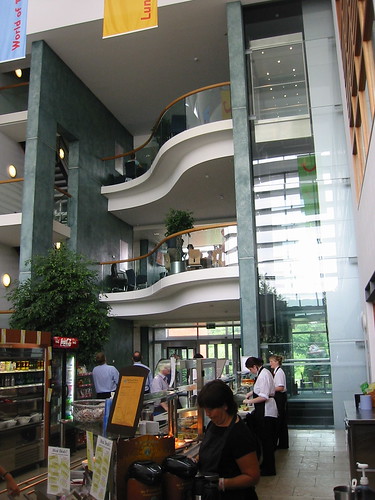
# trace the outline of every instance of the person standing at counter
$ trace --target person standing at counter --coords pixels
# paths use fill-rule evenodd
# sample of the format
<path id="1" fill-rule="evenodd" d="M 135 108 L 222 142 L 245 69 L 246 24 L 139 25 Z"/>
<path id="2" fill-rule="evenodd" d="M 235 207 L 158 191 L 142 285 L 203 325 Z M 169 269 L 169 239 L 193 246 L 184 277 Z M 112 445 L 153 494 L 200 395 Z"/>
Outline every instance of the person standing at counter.
<path id="1" fill-rule="evenodd" d="M 142 363 L 142 356 L 140 352 L 136 350 L 133 354 L 132 358 L 133 360 L 133 364 L 136 366 L 140 366 L 147 369 L 149 371 L 147 377 L 144 390 L 145 393 L 150 393 L 152 381 L 153 381 L 153 377 L 151 371 L 151 369 L 146 365 Z"/>
<path id="2" fill-rule="evenodd" d="M 275 389 L 275 396 L 274 396 L 278 412 L 278 419 L 275 442 L 278 449 L 288 449 L 289 447 L 288 429 L 287 420 L 287 401 L 286 378 L 285 373 L 281 367 L 282 363 L 282 356 L 272 355 L 269 359 L 270 366 L 273 374 Z"/>
<path id="3" fill-rule="evenodd" d="M 245 365 L 252 374 L 256 375 L 253 391 L 249 392 L 245 401 L 249 403 L 248 399 L 252 397 L 251 403 L 254 404 L 254 412 L 247 415 L 247 422 L 249 426 L 256 433 L 262 444 L 263 458 L 261 465 L 261 476 L 271 476 L 276 475 L 275 458 L 274 453 L 275 437 L 278 413 L 276 403 L 274 398 L 275 390 L 274 381 L 272 375 L 269 370 L 264 369 L 262 359 L 255 357 L 250 357 L 246 360 Z"/>
<path id="4" fill-rule="evenodd" d="M 96 356 L 96 360 L 97 366 L 93 370 L 92 374 L 96 392 L 98 399 L 106 399 L 111 397 L 111 392 L 114 392 L 116 390 L 119 378 L 119 373 L 117 369 L 113 366 L 106 364 L 106 357 L 104 352 L 99 352 Z"/>
<path id="5" fill-rule="evenodd" d="M 211 420 L 207 427 L 199 452 L 199 458 L 198 465 L 201 475 L 219 474 L 219 481 L 220 499 L 231 500 L 257 500 L 257 495 L 254 486 L 258 483 L 260 474 L 258 460 L 256 455 L 255 438 L 249 429 L 237 414 L 237 405 L 234 399 L 233 393 L 229 386 L 220 380 L 216 379 L 205 384 L 198 395 L 198 406 L 203 408 L 206 414 Z"/>
<path id="6" fill-rule="evenodd" d="M 169 388 L 168 381 L 168 377 L 171 372 L 170 366 L 170 362 L 169 360 L 163 361 L 159 363 L 159 373 L 156 374 L 152 382 L 151 387 L 151 393 L 155 393 L 168 390 Z M 162 402 L 158 401 L 155 406 L 154 415 L 157 415 L 164 412 L 168 412 L 168 405 L 166 401 Z"/>
<path id="7" fill-rule="evenodd" d="M 20 493 L 20 489 L 18 485 L 10 472 L 6 471 L 6 469 L 0 465 L 0 478 L 1 480 L 6 482 L 6 487 L 8 491 L 9 496 L 18 496 Z"/>

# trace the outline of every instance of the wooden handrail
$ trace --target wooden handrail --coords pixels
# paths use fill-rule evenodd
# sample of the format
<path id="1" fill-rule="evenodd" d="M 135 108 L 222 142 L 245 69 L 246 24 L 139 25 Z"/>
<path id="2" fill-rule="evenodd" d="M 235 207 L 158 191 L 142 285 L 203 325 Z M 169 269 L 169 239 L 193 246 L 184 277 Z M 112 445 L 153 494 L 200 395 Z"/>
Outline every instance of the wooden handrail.
<path id="1" fill-rule="evenodd" d="M 0 185 L 3 184 L 18 182 L 24 181 L 24 178 L 16 178 L 14 179 L 0 180 Z M 68 192 L 55 185 L 54 188 L 56 190 L 70 198 L 72 198 L 72 195 Z"/>
<path id="2" fill-rule="evenodd" d="M 64 195 L 65 195 L 69 198 L 72 198 L 72 195 L 66 191 L 62 189 L 55 185 L 54 188 L 54 189 L 58 191 Z"/>
<path id="3" fill-rule="evenodd" d="M 0 310 L 0 314 L 13 314 L 15 311 L 16 310 Z"/>
<path id="4" fill-rule="evenodd" d="M 230 85 L 229 81 L 223 82 L 199 88 L 189 92 L 177 98 L 167 105 L 160 114 L 153 127 L 150 137 L 142 145 L 127 152 L 113 156 L 101 158 L 102 161 L 107 161 L 128 156 L 140 150 L 146 146 L 151 140 L 161 120 L 164 115 L 173 105 L 182 100 L 190 96 L 203 91 L 212 89 L 228 85 Z"/>
<path id="5" fill-rule="evenodd" d="M 213 229 L 237 225 L 237 222 L 231 222 L 227 223 L 221 223 L 202 226 L 193 228 L 175 233 L 166 237 L 157 244 L 151 251 L 144 255 L 137 257 L 127 259 L 108 261 L 99 262 L 98 265 L 104 265 L 138 261 L 142 259 L 147 258 L 151 255 L 164 243 L 170 239 L 172 239 L 177 236 L 180 236 L 184 234 L 187 234 L 204 230 Z"/>
<path id="6" fill-rule="evenodd" d="M 0 87 L 0 91 L 15 88 L 17 87 L 29 85 L 29 82 L 20 82 L 20 83 L 4 86 Z"/>
<path id="7" fill-rule="evenodd" d="M 19 182 L 24 181 L 24 178 L 16 178 L 14 179 L 0 180 L 0 184 L 4 184 L 8 183 Z"/>

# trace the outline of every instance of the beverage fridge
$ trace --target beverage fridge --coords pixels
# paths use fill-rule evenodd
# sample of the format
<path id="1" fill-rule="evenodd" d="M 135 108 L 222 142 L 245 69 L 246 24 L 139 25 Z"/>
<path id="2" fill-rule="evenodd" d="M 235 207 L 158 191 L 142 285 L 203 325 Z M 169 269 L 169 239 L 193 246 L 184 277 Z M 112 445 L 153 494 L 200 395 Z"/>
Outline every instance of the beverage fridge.
<path id="1" fill-rule="evenodd" d="M 0 336 L 0 455 L 2 463 L 6 464 L 7 470 L 13 471 L 34 464 L 42 462 L 47 456 L 48 443 L 49 405 L 48 398 L 49 368 L 51 335 L 47 332 L 9 329 L 1 329 Z"/>
<path id="2" fill-rule="evenodd" d="M 77 353 L 79 342 L 78 338 L 62 337 L 58 337 L 54 336 L 52 340 L 51 382 L 51 401 L 50 424 L 50 443 L 56 445 L 60 445 L 61 421 L 72 420 L 72 404 L 74 400 L 76 390 L 77 370 Z M 73 428 L 65 427 L 69 434 L 74 434 Z"/>

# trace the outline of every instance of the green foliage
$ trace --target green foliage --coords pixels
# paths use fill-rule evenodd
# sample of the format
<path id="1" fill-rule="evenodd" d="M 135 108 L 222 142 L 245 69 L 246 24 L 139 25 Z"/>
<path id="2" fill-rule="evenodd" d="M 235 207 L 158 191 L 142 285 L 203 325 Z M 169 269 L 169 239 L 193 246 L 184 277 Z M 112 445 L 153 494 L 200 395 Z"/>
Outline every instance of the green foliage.
<path id="1" fill-rule="evenodd" d="M 86 364 L 92 364 L 94 353 L 102 349 L 109 336 L 109 321 L 108 316 L 109 306 L 99 301 L 99 289 L 97 283 L 97 273 L 90 268 L 93 263 L 62 245 L 59 250 L 51 249 L 46 256 L 36 256 L 30 261 L 32 272 L 31 278 L 20 284 L 7 295 L 15 310 L 10 321 L 11 328 L 47 331 L 51 332 L 54 336 L 73 337 L 79 338 L 80 344 L 78 355 L 79 361 Z"/>
<path id="2" fill-rule="evenodd" d="M 167 214 L 164 222 L 166 229 L 165 236 L 169 236 L 178 232 L 193 228 L 195 220 L 191 211 L 178 210 L 171 208 Z"/>

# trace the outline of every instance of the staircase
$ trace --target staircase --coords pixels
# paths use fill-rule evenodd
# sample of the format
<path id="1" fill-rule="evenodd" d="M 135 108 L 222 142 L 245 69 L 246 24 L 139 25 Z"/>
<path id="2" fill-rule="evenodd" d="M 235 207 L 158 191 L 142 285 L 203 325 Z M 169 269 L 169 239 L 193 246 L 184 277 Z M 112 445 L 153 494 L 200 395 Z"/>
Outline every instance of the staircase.
<path id="1" fill-rule="evenodd" d="M 307 428 L 316 427 L 333 427 L 334 423 L 333 412 L 333 404 L 331 400 L 306 400 L 292 399 L 288 401 L 288 425 L 291 427 L 309 427 Z"/>

